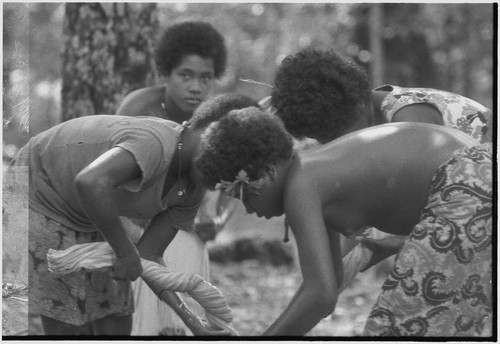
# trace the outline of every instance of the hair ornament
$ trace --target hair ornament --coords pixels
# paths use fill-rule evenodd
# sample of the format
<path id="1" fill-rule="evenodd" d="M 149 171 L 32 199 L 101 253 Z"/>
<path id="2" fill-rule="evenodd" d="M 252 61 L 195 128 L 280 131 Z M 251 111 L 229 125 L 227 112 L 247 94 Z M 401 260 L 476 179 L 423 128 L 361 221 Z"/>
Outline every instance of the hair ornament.
<path id="1" fill-rule="evenodd" d="M 215 185 L 215 190 L 221 190 L 230 196 L 234 197 L 239 188 L 239 195 L 241 201 L 243 198 L 243 189 L 245 185 L 255 190 L 261 190 L 265 183 L 264 178 L 259 179 L 251 182 L 245 170 L 240 170 L 234 181 L 232 182 L 221 180 L 221 182 Z"/>

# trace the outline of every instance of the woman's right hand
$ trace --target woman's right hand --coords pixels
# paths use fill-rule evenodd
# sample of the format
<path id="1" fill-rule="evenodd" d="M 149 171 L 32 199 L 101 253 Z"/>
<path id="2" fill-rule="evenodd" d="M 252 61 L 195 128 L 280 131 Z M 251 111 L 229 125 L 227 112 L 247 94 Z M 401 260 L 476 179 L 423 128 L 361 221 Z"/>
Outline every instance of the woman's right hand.
<path id="1" fill-rule="evenodd" d="M 397 254 L 404 244 L 407 237 L 403 236 L 391 235 L 392 236 L 385 237 L 381 239 L 375 239 L 367 237 L 357 238 L 356 237 L 356 241 L 360 243 L 366 247 L 372 250 L 373 255 L 370 261 L 366 267 L 361 270 L 362 273 L 367 270 L 374 265 L 391 256 Z"/>
<path id="2" fill-rule="evenodd" d="M 133 281 L 137 279 L 141 274 L 143 270 L 140 258 L 136 249 L 132 252 L 130 252 L 123 256 L 117 257 L 113 265 L 113 269 L 111 273 L 111 278 L 118 280 L 128 280 Z"/>

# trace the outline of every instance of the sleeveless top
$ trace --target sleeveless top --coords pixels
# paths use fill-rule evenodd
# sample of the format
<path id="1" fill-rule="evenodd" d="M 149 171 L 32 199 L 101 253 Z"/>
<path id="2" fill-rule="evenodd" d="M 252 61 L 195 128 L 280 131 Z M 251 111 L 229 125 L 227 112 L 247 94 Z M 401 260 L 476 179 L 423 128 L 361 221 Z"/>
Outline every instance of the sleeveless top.
<path id="1" fill-rule="evenodd" d="M 419 103 L 428 104 L 434 106 L 442 115 L 444 126 L 457 129 L 467 134 L 477 141 L 482 143 L 490 140 L 488 133 L 488 123 L 492 116 L 492 111 L 484 106 L 466 97 L 444 91 L 427 88 L 407 88 L 390 85 L 383 85 L 373 90 L 376 91 L 388 91 L 390 92 L 384 99 L 381 105 L 381 110 L 387 122 L 391 122 L 396 112 L 406 106 Z"/>

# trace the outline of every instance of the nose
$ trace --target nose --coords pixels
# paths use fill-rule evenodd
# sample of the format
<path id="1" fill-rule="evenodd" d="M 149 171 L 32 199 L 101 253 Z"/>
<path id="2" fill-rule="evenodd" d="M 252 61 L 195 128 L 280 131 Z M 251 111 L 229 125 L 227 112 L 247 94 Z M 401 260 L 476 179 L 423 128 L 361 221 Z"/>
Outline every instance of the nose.
<path id="1" fill-rule="evenodd" d="M 201 82 L 196 78 L 194 78 L 190 84 L 188 90 L 193 93 L 199 94 L 203 91 L 202 88 Z"/>
<path id="2" fill-rule="evenodd" d="M 255 209 L 249 204 L 247 202 L 243 202 L 246 212 L 249 214 L 255 213 Z"/>

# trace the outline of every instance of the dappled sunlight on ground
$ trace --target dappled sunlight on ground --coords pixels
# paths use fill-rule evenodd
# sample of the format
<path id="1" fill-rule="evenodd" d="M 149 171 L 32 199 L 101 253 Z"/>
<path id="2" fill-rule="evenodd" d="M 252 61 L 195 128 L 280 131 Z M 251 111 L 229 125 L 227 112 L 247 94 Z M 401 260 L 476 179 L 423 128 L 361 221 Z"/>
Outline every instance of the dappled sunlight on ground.
<path id="1" fill-rule="evenodd" d="M 211 279 L 213 284 L 220 288 L 225 296 L 234 316 L 233 325 L 240 335 L 247 336 L 259 336 L 280 314 L 285 308 L 299 286 L 301 279 L 298 267 L 280 266 L 276 267 L 253 260 L 238 263 L 216 264 L 211 264 Z M 370 270 L 357 276 L 350 287 L 341 294 L 334 314 L 322 320 L 307 336 L 358 336 L 362 335 L 364 324 L 375 301 L 384 278 L 371 268 Z"/>

